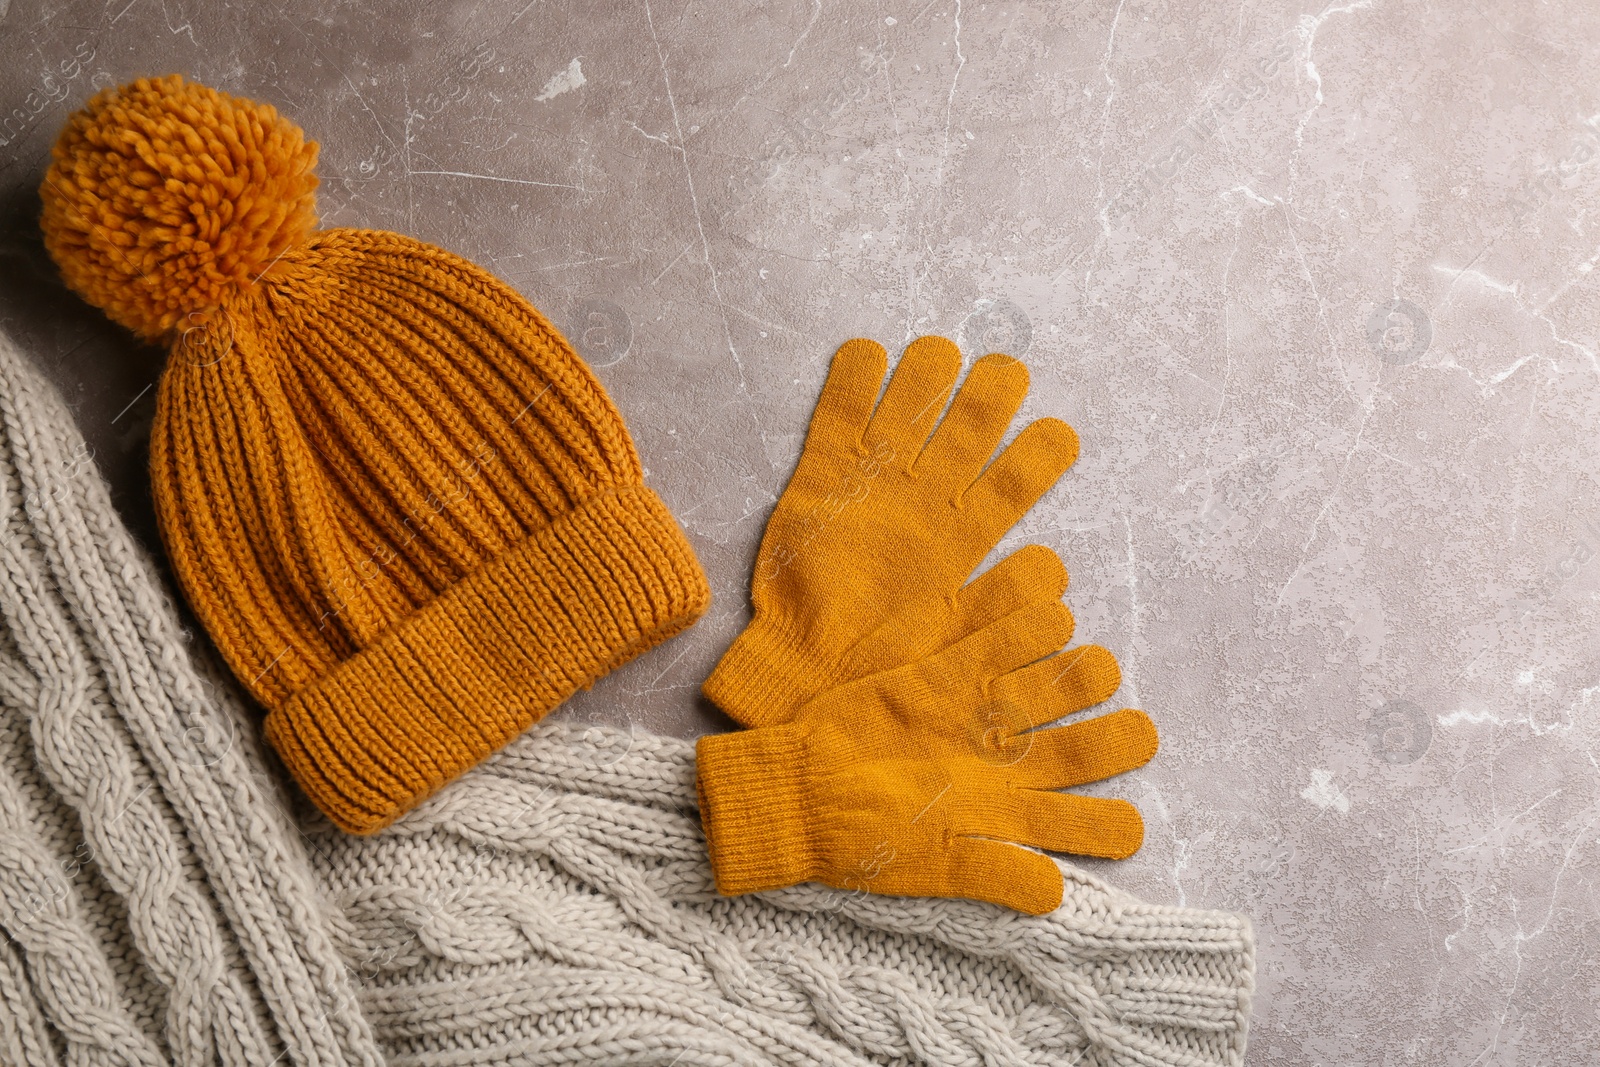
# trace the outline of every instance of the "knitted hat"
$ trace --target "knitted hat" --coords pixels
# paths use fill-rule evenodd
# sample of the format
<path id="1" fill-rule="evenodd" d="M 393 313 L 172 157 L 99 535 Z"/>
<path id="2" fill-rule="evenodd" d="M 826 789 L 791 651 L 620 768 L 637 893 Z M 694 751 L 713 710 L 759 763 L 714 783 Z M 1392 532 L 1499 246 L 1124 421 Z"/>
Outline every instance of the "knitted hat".
<path id="1" fill-rule="evenodd" d="M 525 729 L 579 688 L 686 627 L 708 607 L 709 588 L 684 534 L 650 488 L 625 425 L 594 375 L 544 317 L 506 284 L 449 252 L 392 232 L 315 228 L 315 145 L 273 109 L 170 76 L 102 92 L 66 124 L 42 188 L 45 243 L 71 287 L 142 338 L 169 346 L 151 443 L 151 472 L 162 537 L 189 602 L 238 677 L 268 710 L 265 732 L 306 793 L 342 829 L 363 834 L 378 829 Z"/>

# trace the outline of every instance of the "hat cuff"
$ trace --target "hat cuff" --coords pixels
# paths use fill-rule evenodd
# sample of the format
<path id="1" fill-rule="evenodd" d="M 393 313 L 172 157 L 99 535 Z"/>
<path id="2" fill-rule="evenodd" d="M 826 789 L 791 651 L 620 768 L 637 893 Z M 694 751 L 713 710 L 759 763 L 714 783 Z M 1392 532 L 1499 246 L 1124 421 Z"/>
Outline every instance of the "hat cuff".
<path id="1" fill-rule="evenodd" d="M 679 632 L 701 616 L 711 600 L 708 584 L 688 541 L 658 496 L 642 484 L 604 491 L 449 588 L 327 675 L 269 712 L 265 733 L 305 793 L 340 829 L 359 834 L 375 832 L 512 739 L 583 686 Z"/>

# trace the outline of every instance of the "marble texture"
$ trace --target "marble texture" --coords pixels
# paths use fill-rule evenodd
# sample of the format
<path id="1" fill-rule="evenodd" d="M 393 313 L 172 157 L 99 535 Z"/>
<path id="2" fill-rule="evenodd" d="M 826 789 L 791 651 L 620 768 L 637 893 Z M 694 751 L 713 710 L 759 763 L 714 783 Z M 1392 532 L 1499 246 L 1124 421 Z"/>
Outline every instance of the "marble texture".
<path id="1" fill-rule="evenodd" d="M 699 627 L 603 680 L 562 713 L 687 735 L 727 726 L 696 688 L 747 616 L 747 579 L 766 515 L 789 475 L 833 347 L 858 334 L 892 347 L 929 331 L 1024 358 L 1034 375 L 1025 415 L 1067 418 L 1083 439 L 1078 464 L 1001 548 L 1041 541 L 1067 560 L 1079 639 L 1108 645 L 1125 668 L 1120 703 L 1146 708 L 1163 734 L 1155 762 L 1093 791 L 1133 798 L 1149 822 L 1144 850 L 1096 872 L 1152 900 L 1243 910 L 1257 923 L 1261 976 L 1250 1064 L 1550 1067 L 1600 1064 L 1600 474 L 1600 224 L 1600 7 L 1575 0 L 1528 4 L 1059 2 L 441 3 L 0 0 L 0 319 L 64 387 L 134 529 L 154 543 L 142 463 L 161 353 L 139 346 L 62 290 L 37 238 L 37 184 L 60 122 L 97 87 L 172 70 L 279 106 L 320 140 L 324 223 L 392 228 L 447 246 L 500 272 L 572 335 L 626 414 L 655 485 L 690 532 L 718 599 Z"/>

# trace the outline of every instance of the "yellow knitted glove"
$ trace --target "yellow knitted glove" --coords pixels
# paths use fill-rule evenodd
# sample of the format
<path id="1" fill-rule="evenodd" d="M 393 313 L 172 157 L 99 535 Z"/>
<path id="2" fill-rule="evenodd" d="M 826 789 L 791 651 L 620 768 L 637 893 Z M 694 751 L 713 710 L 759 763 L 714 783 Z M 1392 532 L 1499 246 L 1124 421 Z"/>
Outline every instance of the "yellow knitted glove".
<path id="1" fill-rule="evenodd" d="M 893 895 L 959 897 L 988 901 L 1036 915 L 1055 909 L 1063 898 L 1062 874 L 1050 858 L 1021 846 L 1123 859 L 1142 844 L 1143 821 L 1129 802 L 1062 794 L 1053 790 L 1100 780 L 1145 764 L 1158 747 L 1154 726 L 1142 712 L 1130 708 L 1067 726 L 1033 729 L 1108 699 L 1121 680 L 1111 653 L 1092 645 L 1040 660 L 1071 638 L 1072 618 L 1061 604 L 1036 602 L 925 659 L 836 688 L 810 701 L 790 723 L 701 738 L 696 749 L 701 813 L 718 890 L 730 895 L 815 881 L 846 889 Z"/>
<path id="2" fill-rule="evenodd" d="M 850 340 L 836 352 L 797 470 L 769 520 L 751 584 L 755 616 L 704 684 L 704 693 L 739 722 L 752 726 L 788 721 L 808 699 L 836 686 L 905 663 L 903 639 L 864 640 L 892 620 L 924 620 L 921 654 L 1034 598 L 1032 591 L 1060 580 L 1060 562 L 1046 549 L 1019 551 L 993 583 L 962 585 L 1003 536 L 1075 460 L 1078 440 L 1070 427 L 1054 418 L 1034 421 L 985 469 L 1027 390 L 1028 374 L 1021 362 L 993 354 L 978 360 L 941 423 L 938 418 L 961 370 L 957 346 L 942 337 L 924 337 L 910 344 L 881 401 L 875 404 L 888 364 L 885 349 L 870 340 Z"/>

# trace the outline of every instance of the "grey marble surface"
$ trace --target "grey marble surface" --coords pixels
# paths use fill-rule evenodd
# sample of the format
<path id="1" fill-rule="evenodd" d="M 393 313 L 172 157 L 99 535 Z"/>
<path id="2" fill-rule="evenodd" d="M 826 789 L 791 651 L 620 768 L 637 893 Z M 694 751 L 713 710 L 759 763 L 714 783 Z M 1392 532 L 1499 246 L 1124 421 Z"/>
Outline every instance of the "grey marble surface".
<path id="1" fill-rule="evenodd" d="M 898 347 L 928 331 L 1024 358 L 1034 376 L 1025 415 L 1067 418 L 1083 439 L 1079 463 L 1001 548 L 1041 541 L 1067 560 L 1079 639 L 1108 645 L 1125 668 L 1119 703 L 1146 708 L 1161 729 L 1163 750 L 1147 768 L 1094 789 L 1138 802 L 1149 824 L 1142 852 L 1096 871 L 1146 898 L 1248 912 L 1259 930 L 1260 992 L 1248 1061 L 1266 1065 L 1580 1065 L 1600 1063 L 1600 605 L 1600 320 L 1593 269 L 1600 257 L 1600 7 L 1577 0 L 1536 4 L 1067 2 L 459 3 L 0 0 L 0 318 L 64 387 L 133 527 L 154 544 L 142 458 L 161 353 L 140 347 L 62 289 L 37 240 L 37 184 L 59 124 L 98 87 L 172 70 L 277 105 L 320 141 L 324 224 L 396 228 L 494 268 L 573 335 L 625 413 L 655 485 L 685 524 L 713 580 L 717 604 L 697 628 L 603 680 L 562 712 L 688 735 L 727 724 L 698 697 L 698 684 L 747 617 L 747 580 L 765 516 L 787 480 L 833 348 L 858 334 Z"/>

